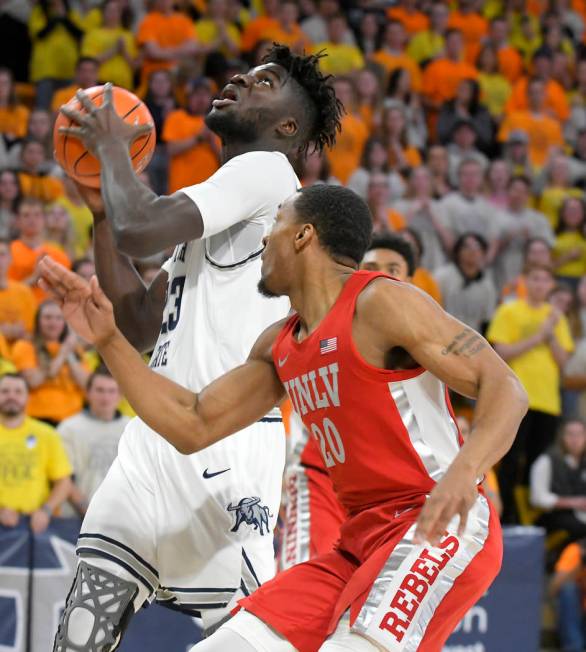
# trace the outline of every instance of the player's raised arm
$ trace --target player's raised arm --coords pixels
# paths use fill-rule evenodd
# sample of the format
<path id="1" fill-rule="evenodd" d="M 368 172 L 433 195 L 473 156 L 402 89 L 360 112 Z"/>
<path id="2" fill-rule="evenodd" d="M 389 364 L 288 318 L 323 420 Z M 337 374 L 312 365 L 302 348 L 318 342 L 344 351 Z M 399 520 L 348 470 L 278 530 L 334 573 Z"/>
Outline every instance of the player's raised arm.
<path id="1" fill-rule="evenodd" d="M 398 346 L 403 348 L 422 366 L 457 392 L 476 399 L 475 418 L 471 435 L 463 446 L 446 474 L 436 487 L 422 512 L 417 533 L 421 540 L 438 541 L 451 518 L 456 514 L 461 515 L 460 530 L 465 527 L 467 513 L 476 496 L 476 479 L 489 470 L 507 452 L 515 438 L 520 423 L 527 410 L 527 397 L 518 379 L 482 336 L 445 312 L 432 300 L 414 287 L 389 280 L 374 282 L 363 294 L 356 305 L 365 327 L 364 333 L 383 350 Z"/>
<path id="2" fill-rule="evenodd" d="M 40 264 L 42 285 L 61 303 L 64 315 L 70 326 L 82 337 L 95 346 L 119 384 L 122 392 L 141 419 L 182 453 L 191 454 L 257 421 L 283 399 L 284 391 L 272 363 L 271 350 L 273 341 L 282 324 L 278 324 L 266 330 L 258 339 L 247 362 L 214 381 L 197 394 L 152 371 L 133 348 L 116 326 L 112 305 L 100 288 L 95 276 L 90 284 L 47 257 Z"/>

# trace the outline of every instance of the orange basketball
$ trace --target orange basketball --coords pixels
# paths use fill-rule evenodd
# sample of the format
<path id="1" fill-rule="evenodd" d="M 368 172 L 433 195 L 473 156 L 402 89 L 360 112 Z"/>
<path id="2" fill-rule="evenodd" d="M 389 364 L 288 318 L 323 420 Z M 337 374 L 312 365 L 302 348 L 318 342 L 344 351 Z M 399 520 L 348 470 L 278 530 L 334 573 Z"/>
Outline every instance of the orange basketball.
<path id="1" fill-rule="evenodd" d="M 53 138 L 55 158 L 68 175 L 83 185 L 95 188 L 100 188 L 100 162 L 85 147 L 81 140 L 72 136 L 59 133 L 59 127 L 79 126 L 60 112 L 55 122 Z M 150 132 L 137 138 L 130 146 L 130 153 L 133 167 L 138 174 L 145 169 L 151 158 L 154 150 L 156 140 L 153 119 L 146 105 L 136 96 L 128 90 L 114 86 L 112 90 L 112 101 L 116 113 L 129 123 L 136 124 L 150 124 L 153 128 Z M 84 90 L 97 107 L 103 103 L 104 86 L 97 86 Z M 65 105 L 82 113 L 87 113 L 75 96 Z"/>

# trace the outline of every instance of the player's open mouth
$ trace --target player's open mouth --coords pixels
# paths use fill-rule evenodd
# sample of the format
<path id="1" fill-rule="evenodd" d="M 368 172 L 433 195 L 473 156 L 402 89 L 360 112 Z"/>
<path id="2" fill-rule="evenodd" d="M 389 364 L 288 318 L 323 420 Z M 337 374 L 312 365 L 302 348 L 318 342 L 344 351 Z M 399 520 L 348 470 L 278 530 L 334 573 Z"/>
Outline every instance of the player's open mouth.
<path id="1" fill-rule="evenodd" d="M 222 90 L 220 98 L 213 100 L 212 105 L 216 108 L 229 105 L 234 104 L 238 101 L 238 93 L 235 86 L 231 84 L 229 84 Z"/>

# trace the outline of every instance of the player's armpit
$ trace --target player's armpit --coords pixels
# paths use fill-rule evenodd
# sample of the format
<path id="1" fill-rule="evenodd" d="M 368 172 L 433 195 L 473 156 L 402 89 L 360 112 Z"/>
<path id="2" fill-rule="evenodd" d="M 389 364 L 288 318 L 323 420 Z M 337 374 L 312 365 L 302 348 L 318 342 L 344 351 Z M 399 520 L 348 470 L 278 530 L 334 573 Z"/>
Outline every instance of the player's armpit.
<path id="1" fill-rule="evenodd" d="M 118 381 L 124 394 L 139 417 L 183 454 L 194 453 L 258 421 L 284 397 L 284 391 L 270 357 L 270 352 L 277 330 L 272 326 L 260 336 L 247 362 L 217 379 L 196 394 L 151 370 L 120 333 L 97 347 L 112 374 Z"/>

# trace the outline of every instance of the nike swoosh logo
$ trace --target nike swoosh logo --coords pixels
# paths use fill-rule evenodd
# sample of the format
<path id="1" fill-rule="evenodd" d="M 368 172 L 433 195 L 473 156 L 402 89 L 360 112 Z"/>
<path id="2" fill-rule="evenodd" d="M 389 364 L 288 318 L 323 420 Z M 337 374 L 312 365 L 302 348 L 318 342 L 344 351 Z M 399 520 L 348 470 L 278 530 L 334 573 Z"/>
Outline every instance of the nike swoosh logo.
<path id="1" fill-rule="evenodd" d="M 414 507 L 408 507 L 408 508 L 401 510 L 395 511 L 394 516 L 396 518 L 397 518 L 403 514 L 410 511 L 414 509 Z"/>
<path id="2" fill-rule="evenodd" d="M 230 470 L 230 468 L 225 469 L 217 472 L 210 473 L 207 468 L 206 468 L 203 473 L 203 478 L 205 479 L 209 479 L 224 473 Z"/>
<path id="3" fill-rule="evenodd" d="M 288 359 L 289 355 L 288 353 L 284 358 L 281 359 L 280 357 L 278 360 L 278 366 L 281 367 L 285 365 Z"/>

